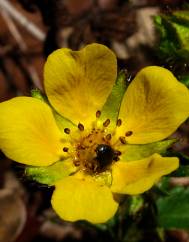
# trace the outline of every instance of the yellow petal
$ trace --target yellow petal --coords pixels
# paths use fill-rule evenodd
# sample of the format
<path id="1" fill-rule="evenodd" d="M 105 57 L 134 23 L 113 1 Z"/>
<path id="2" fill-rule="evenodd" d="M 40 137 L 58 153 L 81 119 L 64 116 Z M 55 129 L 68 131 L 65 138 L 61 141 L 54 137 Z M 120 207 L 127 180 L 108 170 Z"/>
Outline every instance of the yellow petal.
<path id="1" fill-rule="evenodd" d="M 51 164 L 60 159 L 60 155 L 62 151 L 61 138 L 61 134 L 59 130 L 56 125 L 52 112 L 48 105 L 41 101 L 37 99 L 29 97 L 17 97 L 8 101 L 0 103 L 0 147 L 7 157 L 18 162 L 25 164 L 37 166 L 46 166 Z"/>
<path id="2" fill-rule="evenodd" d="M 161 67 L 151 66 L 141 70 L 129 86 L 123 99 L 119 116 L 123 120 L 123 125 L 117 129 L 118 131 L 118 135 L 123 135 L 130 130 L 134 133 L 131 136 L 127 137 L 127 142 L 135 144 L 142 144 L 149 143 L 161 140 L 167 137 L 175 131 L 181 123 L 182 123 L 189 117 L 189 90 L 175 78 L 171 72 Z"/>
<path id="3" fill-rule="evenodd" d="M 117 67 L 116 58 L 113 52 L 105 46 L 98 44 L 91 44 L 79 51 L 74 51 L 64 48 L 58 50 L 54 52 L 49 56 L 45 65 L 44 76 L 45 81 L 44 82 L 46 92 L 49 100 L 53 107 L 63 116 L 67 118 L 76 124 L 90 122 L 95 120 L 95 114 L 97 110 L 101 109 L 111 91 L 117 75 Z"/>
<path id="4" fill-rule="evenodd" d="M 55 184 L 55 190 L 53 194 L 51 202 L 54 209 L 59 216 L 63 219 L 69 221 L 86 220 L 92 223 L 104 223 L 114 215 L 117 210 L 118 205 L 113 199 L 112 193 L 108 187 L 99 184 L 95 182 L 92 178 L 88 177 L 81 179 L 71 176 L 60 181 Z"/>
<path id="5" fill-rule="evenodd" d="M 178 158 L 174 157 L 169 158 L 167 157 L 162 157 L 157 154 L 155 154 L 147 158 L 141 160 L 128 162 L 118 162 L 114 164 L 112 168 L 112 172 L 113 180 L 111 190 L 116 193 L 131 194 L 131 195 L 138 194 L 142 193 L 151 188 L 156 181 L 162 176 L 170 173 L 178 168 L 179 162 Z"/>

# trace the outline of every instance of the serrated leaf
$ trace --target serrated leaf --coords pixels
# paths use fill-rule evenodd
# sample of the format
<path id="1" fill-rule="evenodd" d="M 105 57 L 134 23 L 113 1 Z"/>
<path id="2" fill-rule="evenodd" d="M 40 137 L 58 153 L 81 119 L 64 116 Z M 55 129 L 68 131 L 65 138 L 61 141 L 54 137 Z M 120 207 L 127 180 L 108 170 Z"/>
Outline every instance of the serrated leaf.
<path id="1" fill-rule="evenodd" d="M 188 36 L 189 28 L 189 11 L 176 11 L 169 15 L 159 15 L 154 18 L 155 27 L 159 32 L 160 36 L 160 40 L 158 44 L 157 55 L 161 58 L 166 58 L 170 60 L 176 60 L 180 59 L 186 62 L 188 62 L 189 56 L 189 34 Z"/>
<path id="2" fill-rule="evenodd" d="M 189 229 L 189 212 L 188 214 L 189 208 L 189 188 L 185 189 L 180 187 L 177 188 L 172 190 L 169 196 L 164 197 L 159 199 L 157 202 L 157 211 L 158 209 L 157 219 L 159 227 L 161 227 L 167 229 L 175 228 L 182 229 Z"/>

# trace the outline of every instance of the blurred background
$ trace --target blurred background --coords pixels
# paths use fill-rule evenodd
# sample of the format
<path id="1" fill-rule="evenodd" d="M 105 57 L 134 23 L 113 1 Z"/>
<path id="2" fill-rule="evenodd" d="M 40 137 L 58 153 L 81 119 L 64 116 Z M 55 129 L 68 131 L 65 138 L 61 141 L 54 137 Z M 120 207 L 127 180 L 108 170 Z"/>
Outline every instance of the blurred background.
<path id="1" fill-rule="evenodd" d="M 161 65 L 171 69 L 174 73 L 179 75 L 178 70 L 188 73 L 188 61 L 175 62 L 169 59 L 160 58 L 157 49 L 160 42 L 160 35 L 154 21 L 154 16 L 161 14 L 170 14 L 174 11 L 181 10 L 187 1 L 177 0 L 62 0 L 0 0 L 0 102 L 4 101 L 19 95 L 29 96 L 32 88 L 39 88 L 43 93 L 43 66 L 47 56 L 54 50 L 61 47 L 67 47 L 77 50 L 87 44 L 95 42 L 104 44 L 111 48 L 117 55 L 119 69 L 126 68 L 131 79 L 142 67 L 149 65 Z M 41 185 L 29 180 L 24 175 L 23 167 L 10 161 L 0 152 L 0 242 L 21 242 L 86 241 L 112 241 L 107 232 L 102 230 L 97 232 L 94 228 L 82 223 L 68 223 L 59 220 L 51 209 L 50 200 L 53 188 Z M 173 241 L 189 242 L 188 232 L 181 230 L 171 230 L 166 233 L 166 241 L 175 242 Z M 186 150 L 188 142 L 188 126 L 184 125 L 176 135 L 182 137 L 182 142 L 174 149 L 181 150 Z M 138 241 L 149 242 L 162 241 L 148 233 Z M 189 184 L 188 180 L 184 180 L 185 186 Z"/>

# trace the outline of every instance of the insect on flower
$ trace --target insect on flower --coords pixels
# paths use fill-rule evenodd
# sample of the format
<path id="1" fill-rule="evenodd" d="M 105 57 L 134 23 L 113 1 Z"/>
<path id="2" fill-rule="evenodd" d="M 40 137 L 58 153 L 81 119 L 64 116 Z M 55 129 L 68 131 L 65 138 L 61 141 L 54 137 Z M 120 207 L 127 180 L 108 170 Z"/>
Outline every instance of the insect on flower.
<path id="1" fill-rule="evenodd" d="M 162 157 L 161 155 L 173 141 L 166 138 L 172 134 L 189 116 L 189 91 L 183 84 L 179 83 L 170 71 L 158 66 L 149 66 L 140 71 L 128 87 L 126 87 L 124 72 L 120 72 L 117 76 L 117 64 L 115 55 L 111 50 L 101 44 L 91 44 L 78 51 L 74 51 L 64 48 L 53 52 L 48 58 L 44 68 L 44 83 L 47 99 L 34 97 L 17 97 L 0 104 L 0 148 L 9 158 L 26 165 L 26 174 L 39 182 L 55 186 L 51 202 L 54 209 L 61 218 L 70 221 L 87 220 L 93 223 L 100 223 L 105 222 L 115 214 L 119 204 L 114 198 L 114 194 L 140 194 L 151 188 L 161 177 L 177 169 L 179 162 L 177 157 Z"/>

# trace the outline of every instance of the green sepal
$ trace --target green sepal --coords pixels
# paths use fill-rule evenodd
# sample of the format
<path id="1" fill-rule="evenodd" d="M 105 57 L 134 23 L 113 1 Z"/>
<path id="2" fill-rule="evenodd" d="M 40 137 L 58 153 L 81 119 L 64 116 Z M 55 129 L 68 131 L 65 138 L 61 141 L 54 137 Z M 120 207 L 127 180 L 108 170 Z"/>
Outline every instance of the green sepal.
<path id="1" fill-rule="evenodd" d="M 173 189 L 172 190 L 168 196 L 163 197 L 159 199 L 158 199 L 156 203 L 158 212 L 157 215 L 158 226 L 166 229 L 170 229 L 174 228 L 179 229 L 189 229 L 189 212 L 188 214 L 189 208 L 189 188 L 186 189 L 182 187 L 177 187 Z"/>
<path id="2" fill-rule="evenodd" d="M 31 91 L 31 96 L 40 100 L 44 102 L 50 106 L 52 110 L 54 117 L 56 121 L 57 125 L 61 131 L 64 131 L 65 128 L 68 128 L 72 129 L 76 128 L 76 125 L 75 125 L 69 120 L 62 116 L 52 107 L 47 98 L 44 94 L 43 95 L 39 89 L 34 89 L 32 90 Z"/>
<path id="3" fill-rule="evenodd" d="M 176 142 L 176 139 L 169 139 L 171 140 L 167 140 L 140 145 L 125 144 L 127 145 L 123 146 L 124 151 L 121 157 L 121 161 L 130 161 L 139 160 L 150 156 L 156 153 L 163 155 L 167 154 L 166 153 L 166 150 L 174 143 Z"/>
<path id="4" fill-rule="evenodd" d="M 45 167 L 38 167 L 28 166 L 25 170 L 25 172 L 26 176 L 27 176 L 33 180 L 43 184 L 50 185 L 52 185 L 57 181 L 63 178 L 68 176 L 76 171 L 76 168 L 70 160 L 66 160 L 62 161 L 59 161 L 49 166 Z"/>
<path id="5" fill-rule="evenodd" d="M 65 128 L 68 128 L 72 130 L 72 131 L 77 129 L 77 126 L 74 124 L 69 120 L 65 118 L 59 114 L 54 110 L 53 111 L 54 117 L 56 121 L 57 125 L 62 132 L 63 132 Z"/>
<path id="6" fill-rule="evenodd" d="M 126 81 L 127 75 L 125 71 L 123 70 L 119 72 L 118 76 L 114 85 L 112 91 L 103 107 L 101 111 L 101 115 L 99 119 L 98 118 L 98 123 L 101 124 L 106 120 L 110 118 L 111 122 L 108 128 L 114 128 L 116 124 L 117 119 L 119 112 L 120 107 L 122 99 L 127 87 L 127 83 Z"/>
<path id="7" fill-rule="evenodd" d="M 42 94 L 40 90 L 36 88 L 37 89 L 32 89 L 31 92 L 31 96 L 35 98 L 45 102 L 48 103 L 47 97 L 43 94 Z"/>

